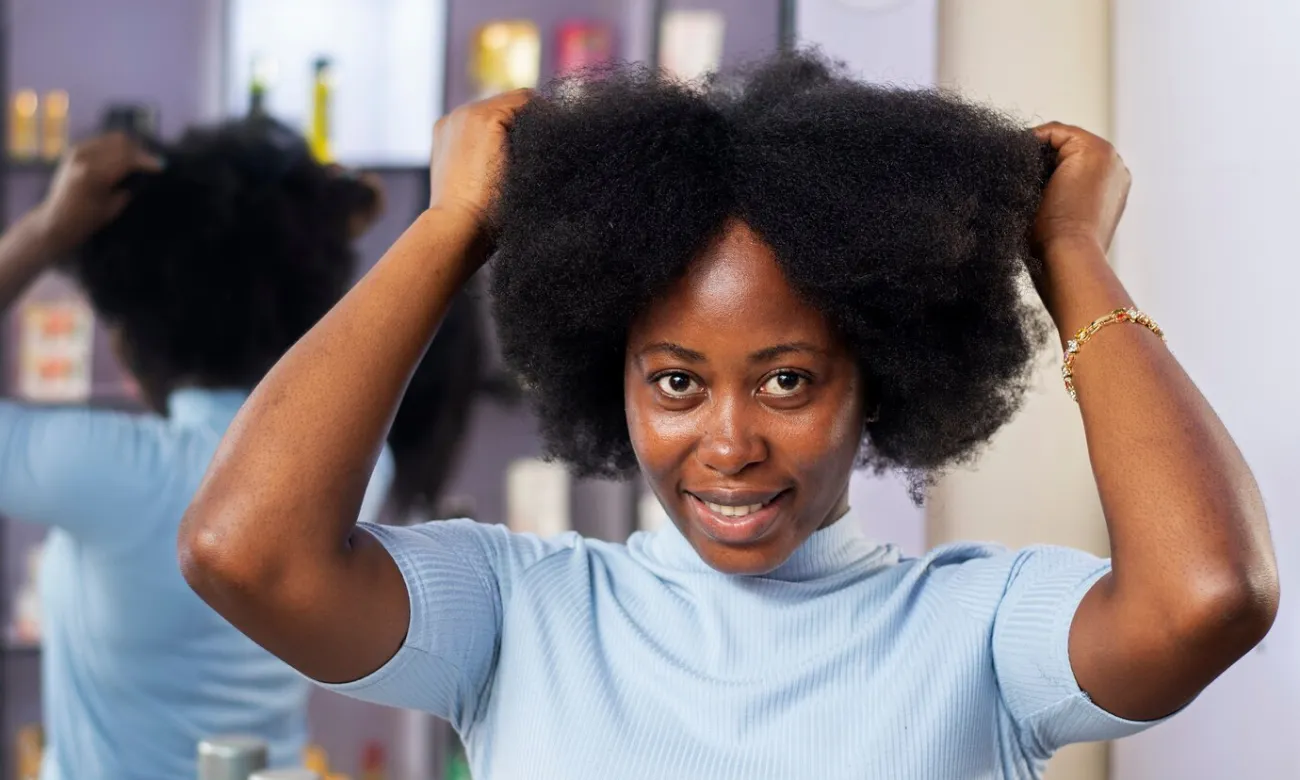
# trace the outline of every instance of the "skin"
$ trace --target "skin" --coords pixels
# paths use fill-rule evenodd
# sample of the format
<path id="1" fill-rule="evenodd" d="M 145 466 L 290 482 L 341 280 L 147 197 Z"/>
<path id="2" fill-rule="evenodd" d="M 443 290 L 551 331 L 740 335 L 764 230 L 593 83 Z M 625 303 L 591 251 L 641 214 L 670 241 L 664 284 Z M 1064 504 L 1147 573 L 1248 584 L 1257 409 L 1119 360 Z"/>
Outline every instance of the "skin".
<path id="1" fill-rule="evenodd" d="M 530 94 L 517 92 L 458 109 L 435 126 L 431 205 L 379 263 L 267 376 L 233 424 L 185 520 L 179 543 L 182 569 L 195 591 L 248 635 L 311 677 L 333 682 L 357 679 L 378 669 L 401 646 L 409 621 L 408 590 L 387 551 L 354 526 L 365 484 L 408 380 L 456 291 L 486 258 L 486 220 L 509 123 Z M 1069 653 L 1077 680 L 1099 705 L 1122 717 L 1147 720 L 1180 708 L 1264 636 L 1277 613 L 1277 570 L 1258 489 L 1226 430 L 1164 345 L 1144 328 L 1129 325 L 1105 328 L 1075 365 L 1081 412 L 1114 553 L 1114 570 L 1088 592 L 1071 625 Z M 681 284 L 635 324 L 628 351 L 626 391 L 629 425 L 646 474 L 702 557 L 723 571 L 758 572 L 770 569 L 842 508 L 851 438 L 862 428 L 861 388 L 824 321 L 793 299 L 765 249 L 743 225 L 732 223 Z M 1078 128 L 1053 123 L 1035 131 L 1059 151 L 1059 166 L 1046 190 L 1033 237 L 1046 268 L 1040 292 L 1063 337 L 1130 300 L 1104 256 L 1128 195 L 1129 175 L 1110 144 Z M 721 544 L 692 518 L 687 491 L 792 491 L 777 523 L 751 538 Z M 780 370 L 802 369 L 818 378 L 790 408 L 763 393 Z M 697 380 L 667 379 L 667 387 L 695 393 L 687 401 L 658 397 L 652 377 L 665 371 Z M 790 342 L 793 334 L 816 348 L 754 361 L 755 351 Z M 658 342 L 673 343 L 695 354 L 651 349 Z"/>
<path id="2" fill-rule="evenodd" d="M 678 283 L 642 315 L 631 328 L 626 358 L 625 401 L 631 438 L 642 471 L 672 519 L 704 560 L 715 569 L 734 574 L 763 574 L 779 566 L 815 531 L 838 520 L 848 508 L 848 484 L 864 430 L 863 394 L 856 361 L 820 312 L 803 301 L 786 281 L 771 250 L 742 222 L 732 222 Z M 734 507 L 773 499 L 772 517 L 740 541 L 719 537 L 701 499 Z"/>

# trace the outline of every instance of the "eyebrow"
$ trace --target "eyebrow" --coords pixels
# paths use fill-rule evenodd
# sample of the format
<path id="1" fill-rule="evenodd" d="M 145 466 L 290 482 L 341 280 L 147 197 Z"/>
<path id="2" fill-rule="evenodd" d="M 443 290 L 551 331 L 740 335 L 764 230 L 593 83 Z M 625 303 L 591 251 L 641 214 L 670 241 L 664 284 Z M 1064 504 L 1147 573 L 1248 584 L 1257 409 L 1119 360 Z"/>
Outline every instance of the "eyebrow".
<path id="1" fill-rule="evenodd" d="M 766 363 L 788 354 L 804 352 L 822 355 L 824 350 L 806 342 L 792 342 L 772 346 L 761 349 L 751 354 L 748 359 L 750 363 Z M 706 357 L 701 353 L 671 342 L 658 342 L 649 345 L 639 352 L 641 356 L 657 352 L 662 352 L 689 363 L 701 363 L 706 362 Z"/>

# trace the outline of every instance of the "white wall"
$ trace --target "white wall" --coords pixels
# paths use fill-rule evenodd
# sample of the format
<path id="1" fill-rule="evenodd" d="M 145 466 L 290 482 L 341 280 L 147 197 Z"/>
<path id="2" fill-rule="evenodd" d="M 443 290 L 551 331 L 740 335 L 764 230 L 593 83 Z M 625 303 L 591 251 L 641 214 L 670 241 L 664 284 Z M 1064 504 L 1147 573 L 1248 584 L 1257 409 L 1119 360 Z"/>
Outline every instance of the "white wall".
<path id="1" fill-rule="evenodd" d="M 962 539 L 990 540 L 1017 547 L 1032 543 L 1054 543 L 1105 553 L 1107 541 L 1078 411 L 1060 385 L 1059 352 L 1050 348 L 1043 356 L 1036 384 L 1019 416 L 1000 433 L 975 468 L 954 473 L 936 488 L 929 505 L 930 543 Z M 940 1 L 939 81 L 972 98 L 1010 110 L 1026 121 L 1055 119 L 1079 124 L 1106 136 L 1110 129 L 1110 63 L 1108 2 L 1101 0 L 944 0 Z M 1067 747 L 1051 762 L 1049 780 L 1101 780 L 1107 773 L 1107 753 L 1104 744 Z M 1150 780 L 1172 776 L 1156 774 Z"/>
<path id="2" fill-rule="evenodd" d="M 1122 274 L 1139 301 L 1166 329 L 1173 349 L 1233 432 L 1263 489 L 1273 525 L 1283 579 L 1282 615 L 1264 647 L 1239 664 L 1169 724 L 1115 747 L 1114 780 L 1300 777 L 1300 749 L 1295 702 L 1300 699 L 1300 538 L 1296 525 L 1300 518 L 1300 366 L 1295 339 L 1300 281 L 1300 140 L 1300 4 L 1294 0 L 1125 0 L 1114 5 L 1116 143 L 1134 173 L 1134 189 L 1119 241 Z"/>

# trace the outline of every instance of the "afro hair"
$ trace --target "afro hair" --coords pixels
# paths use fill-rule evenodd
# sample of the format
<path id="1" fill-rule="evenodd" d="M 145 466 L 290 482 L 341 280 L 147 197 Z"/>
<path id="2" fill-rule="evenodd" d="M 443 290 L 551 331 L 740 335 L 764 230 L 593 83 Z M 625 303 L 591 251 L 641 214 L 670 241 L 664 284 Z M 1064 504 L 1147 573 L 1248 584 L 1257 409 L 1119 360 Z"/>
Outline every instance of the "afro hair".
<path id="1" fill-rule="evenodd" d="M 71 269 L 101 316 L 120 332 L 123 357 L 153 405 L 158 406 L 170 391 L 183 384 L 211 387 L 251 387 L 343 295 L 355 270 L 348 227 L 350 217 L 373 192 L 359 181 L 335 175 L 311 159 L 301 138 L 268 119 L 247 119 L 187 132 L 175 145 L 158 147 L 167 167 L 157 175 L 138 175 L 127 182 L 134 196 L 121 216 L 92 237 L 71 259 Z"/>
<path id="2" fill-rule="evenodd" d="M 745 222 L 772 247 L 790 284 L 828 318 L 856 354 L 877 419 L 863 431 L 863 465 L 901 469 L 921 484 L 947 466 L 971 458 L 1018 409 L 1047 328 L 1024 297 L 1030 230 L 1054 158 L 1030 131 L 1000 114 L 939 91 L 902 89 L 861 83 L 814 51 L 781 54 L 733 74 L 687 84 L 645 67 L 623 65 L 553 84 L 521 110 L 508 135 L 508 159 L 496 205 L 497 250 L 491 266 L 493 307 L 504 357 L 531 392 L 549 453 L 583 476 L 627 476 L 636 466 L 624 411 L 623 372 L 628 329 L 633 317 L 683 273 L 731 217 Z"/>

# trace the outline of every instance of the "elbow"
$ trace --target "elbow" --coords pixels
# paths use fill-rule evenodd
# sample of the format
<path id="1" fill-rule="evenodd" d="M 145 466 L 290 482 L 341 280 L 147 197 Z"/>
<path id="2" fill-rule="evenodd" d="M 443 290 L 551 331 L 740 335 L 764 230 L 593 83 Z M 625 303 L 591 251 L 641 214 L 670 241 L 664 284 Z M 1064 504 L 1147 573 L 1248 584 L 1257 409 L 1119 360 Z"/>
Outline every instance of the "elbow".
<path id="1" fill-rule="evenodd" d="M 1280 587 L 1275 563 L 1270 560 L 1233 574 L 1206 577 L 1189 589 L 1192 594 L 1185 603 L 1179 623 L 1183 629 L 1180 633 L 1198 645 L 1216 647 L 1226 654 L 1237 657 L 1243 656 L 1263 640 L 1272 627 L 1277 615 L 1280 597 Z"/>
<path id="2" fill-rule="evenodd" d="M 217 603 L 227 603 L 243 594 L 265 592 L 269 582 L 273 579 L 274 564 L 257 547 L 240 538 L 239 523 L 223 522 L 220 516 L 196 506 L 191 507 L 186 513 L 178 540 L 178 562 L 181 573 L 188 585 L 204 600 L 215 607 Z"/>

